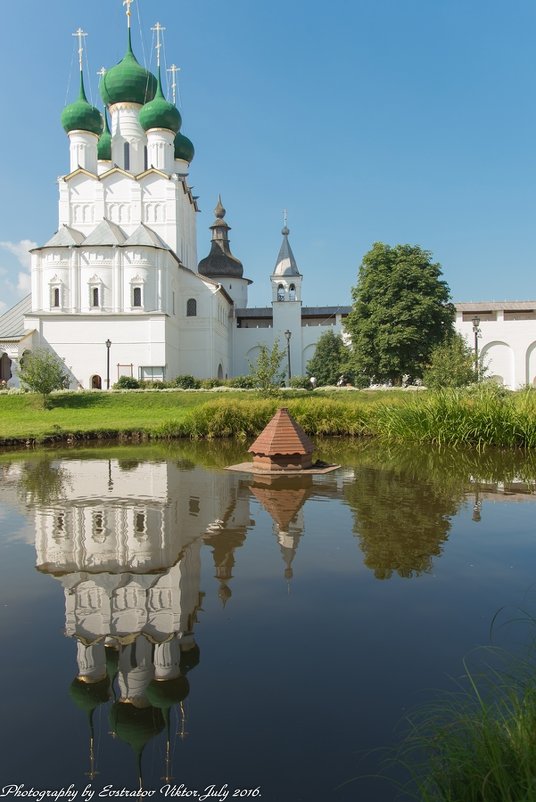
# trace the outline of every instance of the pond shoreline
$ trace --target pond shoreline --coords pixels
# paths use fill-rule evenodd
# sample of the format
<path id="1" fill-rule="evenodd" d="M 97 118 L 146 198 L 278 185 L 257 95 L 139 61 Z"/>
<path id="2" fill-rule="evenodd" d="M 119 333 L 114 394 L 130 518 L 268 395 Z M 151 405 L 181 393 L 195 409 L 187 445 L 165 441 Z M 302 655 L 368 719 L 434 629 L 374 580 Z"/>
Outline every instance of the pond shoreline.
<path id="1" fill-rule="evenodd" d="M 263 399 L 259 394 L 221 393 L 208 400 L 206 394 L 191 392 L 135 394 L 79 393 L 53 395 L 49 409 L 38 408 L 39 399 L 31 394 L 4 396 L 0 398 L 0 447 L 33 447 L 47 445 L 116 440 L 126 443 L 189 439 L 202 440 L 229 438 L 242 442 L 259 434 L 278 407 L 286 406 L 309 436 L 371 438 L 384 442 L 428 443 L 438 445 L 529 449 L 536 448 L 536 392 L 529 390 L 512 393 L 484 385 L 466 390 L 405 394 L 402 390 L 388 393 L 370 393 L 359 391 L 345 394 L 294 392 Z"/>

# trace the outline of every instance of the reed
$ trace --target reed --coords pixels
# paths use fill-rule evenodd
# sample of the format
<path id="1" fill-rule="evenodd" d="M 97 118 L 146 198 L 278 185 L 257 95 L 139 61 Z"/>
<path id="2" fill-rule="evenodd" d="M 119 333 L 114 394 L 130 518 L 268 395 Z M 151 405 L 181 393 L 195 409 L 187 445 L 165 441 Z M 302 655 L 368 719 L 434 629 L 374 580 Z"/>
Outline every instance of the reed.
<path id="1" fill-rule="evenodd" d="M 409 785 L 414 789 L 413 796 L 422 802 L 533 802 L 536 798 L 536 739 L 534 735 L 536 723 L 536 687 L 531 662 L 512 664 L 512 659 L 507 657 L 507 666 L 501 670 L 493 669 L 485 675 L 474 675 L 467 669 L 459 689 L 425 708 L 410 719 L 408 733 L 390 768 L 404 768 L 410 777 Z"/>

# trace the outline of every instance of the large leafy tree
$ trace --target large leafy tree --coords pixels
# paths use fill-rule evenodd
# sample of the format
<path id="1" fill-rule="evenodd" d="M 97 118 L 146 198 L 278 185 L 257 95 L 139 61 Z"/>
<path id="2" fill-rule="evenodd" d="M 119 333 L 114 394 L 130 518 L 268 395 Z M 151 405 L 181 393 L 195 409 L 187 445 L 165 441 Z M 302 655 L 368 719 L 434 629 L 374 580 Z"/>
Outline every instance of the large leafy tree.
<path id="1" fill-rule="evenodd" d="M 314 376 L 318 385 L 336 385 L 341 375 L 346 371 L 348 362 L 348 349 L 344 344 L 340 335 L 336 335 L 330 328 L 319 338 L 313 358 L 307 364 L 306 368 L 308 376 Z"/>
<path id="2" fill-rule="evenodd" d="M 357 286 L 352 290 L 353 308 L 345 322 L 345 327 L 352 340 L 352 362 L 357 376 L 365 376 L 380 382 L 390 381 L 398 385 L 405 373 L 413 378 L 421 378 L 433 348 L 452 335 L 455 310 L 450 300 L 450 291 L 442 276 L 440 265 L 432 261 L 431 253 L 417 246 L 407 245 L 391 246 L 376 242 L 364 257 L 359 273 Z"/>

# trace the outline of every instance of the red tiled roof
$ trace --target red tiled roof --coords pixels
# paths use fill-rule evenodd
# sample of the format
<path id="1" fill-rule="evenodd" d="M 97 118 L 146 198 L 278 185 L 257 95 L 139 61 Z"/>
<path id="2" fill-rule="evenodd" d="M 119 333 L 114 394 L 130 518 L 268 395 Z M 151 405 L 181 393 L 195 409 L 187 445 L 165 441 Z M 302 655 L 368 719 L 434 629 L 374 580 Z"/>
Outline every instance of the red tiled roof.
<path id="1" fill-rule="evenodd" d="M 314 447 L 312 442 L 297 422 L 291 416 L 286 408 L 280 408 L 273 417 L 249 449 L 249 453 L 256 455 L 269 456 L 293 454 L 305 455 L 312 454 Z"/>

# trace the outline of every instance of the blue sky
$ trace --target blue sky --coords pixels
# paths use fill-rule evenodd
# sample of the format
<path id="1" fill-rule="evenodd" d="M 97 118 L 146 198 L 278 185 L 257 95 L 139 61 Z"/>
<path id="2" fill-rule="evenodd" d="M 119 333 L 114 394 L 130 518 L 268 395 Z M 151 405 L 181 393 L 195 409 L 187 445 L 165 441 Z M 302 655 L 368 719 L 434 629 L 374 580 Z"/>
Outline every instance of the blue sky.
<path id="1" fill-rule="evenodd" d="M 179 65 L 183 131 L 197 147 L 189 178 L 203 211 L 198 217 L 198 258 L 208 254 L 213 209 L 220 191 L 231 227 L 231 247 L 252 280 L 249 305 L 267 305 L 270 300 L 269 278 L 280 246 L 283 209 L 287 208 L 291 243 L 303 276 L 303 299 L 306 304 L 348 304 L 361 259 L 374 241 L 418 244 L 431 251 L 441 264 L 455 300 L 535 299 L 534 268 L 536 249 L 534 159 L 536 144 L 534 39 L 536 31 L 536 5 L 530 0 L 332 0 L 328 3 L 311 0 L 188 0 L 136 0 L 133 9 L 133 43 L 138 59 L 143 62 L 139 20 L 143 31 L 145 52 L 154 65 L 150 28 L 158 20 L 165 26 L 165 57 Z M 68 142 L 60 124 L 61 110 L 76 97 L 76 43 L 71 34 L 80 25 L 87 33 L 88 81 L 98 106 L 97 69 L 117 63 L 125 51 L 125 17 L 121 0 L 30 0 L 3 4 L 0 58 L 3 125 L 0 130 L 2 208 L 0 219 L 0 311 L 28 291 L 27 245 L 46 241 L 57 228 L 57 176 L 68 171 Z"/>

